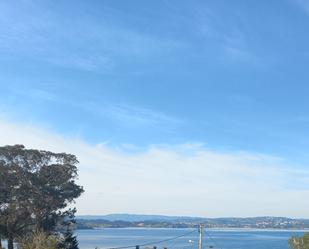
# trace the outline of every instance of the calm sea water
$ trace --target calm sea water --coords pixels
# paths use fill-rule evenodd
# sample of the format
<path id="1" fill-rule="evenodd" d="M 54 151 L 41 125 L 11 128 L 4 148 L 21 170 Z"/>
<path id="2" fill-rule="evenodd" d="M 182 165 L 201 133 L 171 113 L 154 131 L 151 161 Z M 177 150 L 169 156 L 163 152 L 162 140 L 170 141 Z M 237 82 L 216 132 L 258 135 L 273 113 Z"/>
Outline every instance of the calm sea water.
<path id="1" fill-rule="evenodd" d="M 77 234 L 80 245 L 80 249 L 94 249 L 97 247 L 100 249 L 123 246 L 143 244 L 178 236 L 190 231 L 190 229 L 181 229 L 135 228 L 129 228 L 125 229 L 118 228 L 114 229 L 82 230 L 77 230 Z M 292 236 L 299 235 L 303 235 L 304 231 L 288 231 L 242 230 L 207 230 L 206 235 L 204 232 L 204 249 L 208 248 L 212 246 L 216 249 L 288 249 L 288 239 Z M 198 235 L 197 232 L 177 240 L 158 244 L 153 244 L 153 246 L 157 246 L 158 249 L 165 247 L 172 249 L 193 249 L 197 248 Z"/>

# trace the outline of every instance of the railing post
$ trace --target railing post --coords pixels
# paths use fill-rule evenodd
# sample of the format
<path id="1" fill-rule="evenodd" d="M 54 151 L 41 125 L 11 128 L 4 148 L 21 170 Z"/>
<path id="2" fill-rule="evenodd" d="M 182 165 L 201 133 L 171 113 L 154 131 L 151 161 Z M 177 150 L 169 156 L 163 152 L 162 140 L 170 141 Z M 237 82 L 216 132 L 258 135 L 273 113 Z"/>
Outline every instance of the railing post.
<path id="1" fill-rule="evenodd" d="M 203 237 L 203 225 L 201 224 L 199 224 L 199 229 L 198 230 L 199 234 L 199 238 L 198 249 L 202 249 Z"/>

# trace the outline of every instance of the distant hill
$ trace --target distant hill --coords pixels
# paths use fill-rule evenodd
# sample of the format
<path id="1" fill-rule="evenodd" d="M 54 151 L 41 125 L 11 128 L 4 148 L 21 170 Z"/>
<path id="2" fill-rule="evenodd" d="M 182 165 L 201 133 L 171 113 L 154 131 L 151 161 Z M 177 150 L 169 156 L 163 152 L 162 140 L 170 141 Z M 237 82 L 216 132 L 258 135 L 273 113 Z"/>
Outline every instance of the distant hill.
<path id="1" fill-rule="evenodd" d="M 83 229 L 87 229 L 105 227 L 162 227 L 186 228 L 192 227 L 196 227 L 199 223 L 203 223 L 208 228 L 243 228 L 266 229 L 309 229 L 309 219 L 294 219 L 283 217 L 260 217 L 238 218 L 208 218 L 198 217 L 176 216 L 152 215 L 124 214 L 111 214 L 107 215 L 89 215 L 77 216 L 77 220 L 78 228 Z"/>
<path id="2" fill-rule="evenodd" d="M 77 216 L 78 219 L 95 220 L 101 219 L 111 221 L 126 221 L 130 222 L 147 221 L 167 221 L 184 220 L 201 219 L 200 217 L 196 217 L 176 216 L 154 215 L 150 215 L 130 214 L 109 214 L 107 215 L 83 215 Z"/>

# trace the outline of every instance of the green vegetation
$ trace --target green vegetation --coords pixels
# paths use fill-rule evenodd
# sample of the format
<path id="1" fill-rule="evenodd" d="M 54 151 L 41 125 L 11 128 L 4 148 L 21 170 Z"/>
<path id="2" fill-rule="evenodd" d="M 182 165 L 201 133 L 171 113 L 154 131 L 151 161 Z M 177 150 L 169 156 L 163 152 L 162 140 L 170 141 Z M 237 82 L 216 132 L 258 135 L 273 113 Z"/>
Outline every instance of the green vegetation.
<path id="1" fill-rule="evenodd" d="M 289 247 L 292 249 L 309 249 L 309 233 L 304 233 L 306 234 L 302 237 L 293 237 L 289 239 Z"/>
<path id="2" fill-rule="evenodd" d="M 71 230 L 74 224 L 74 215 L 77 210 L 67 207 L 77 198 L 82 194 L 83 188 L 75 183 L 78 174 L 76 165 L 78 161 L 74 155 L 63 153 L 55 153 L 47 151 L 27 149 L 22 145 L 0 147 L 0 239 L 7 239 L 8 243 L 8 249 L 14 249 L 14 241 L 19 243 L 22 249 L 28 249 L 30 244 L 34 246 L 30 248 L 40 248 L 42 236 L 46 236 L 48 245 L 42 248 L 52 248 L 53 244 L 52 241 L 57 237 L 57 244 L 69 239 L 67 231 Z M 64 249 L 74 249 L 78 247 L 69 247 L 69 243 L 62 243 Z M 71 234 L 72 239 L 75 237 Z"/>
<path id="3" fill-rule="evenodd" d="M 65 235 L 64 236 L 60 243 L 59 243 L 58 247 L 68 249 L 78 249 L 78 242 L 76 236 L 73 235 L 72 230 L 68 229 L 67 230 L 63 235 Z"/>
<path id="4" fill-rule="evenodd" d="M 31 235 L 28 235 L 28 237 L 21 238 L 19 241 L 20 247 L 22 249 L 62 249 L 62 248 L 58 246 L 59 237 L 58 239 L 57 237 L 52 235 L 48 235 L 45 233 L 41 231 L 40 232 L 36 232 Z"/>

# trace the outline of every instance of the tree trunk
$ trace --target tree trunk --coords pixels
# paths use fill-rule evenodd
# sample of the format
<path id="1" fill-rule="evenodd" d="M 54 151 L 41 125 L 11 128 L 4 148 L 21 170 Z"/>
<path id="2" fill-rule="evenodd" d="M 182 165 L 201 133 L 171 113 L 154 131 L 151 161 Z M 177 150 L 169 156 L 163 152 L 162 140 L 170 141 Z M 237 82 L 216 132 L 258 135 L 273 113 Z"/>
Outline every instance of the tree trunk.
<path id="1" fill-rule="evenodd" d="M 8 239 L 8 249 L 14 249 L 13 238 L 11 234 Z"/>
<path id="2" fill-rule="evenodd" d="M 0 238 L 0 249 L 2 248 L 2 244 L 1 237 Z"/>

